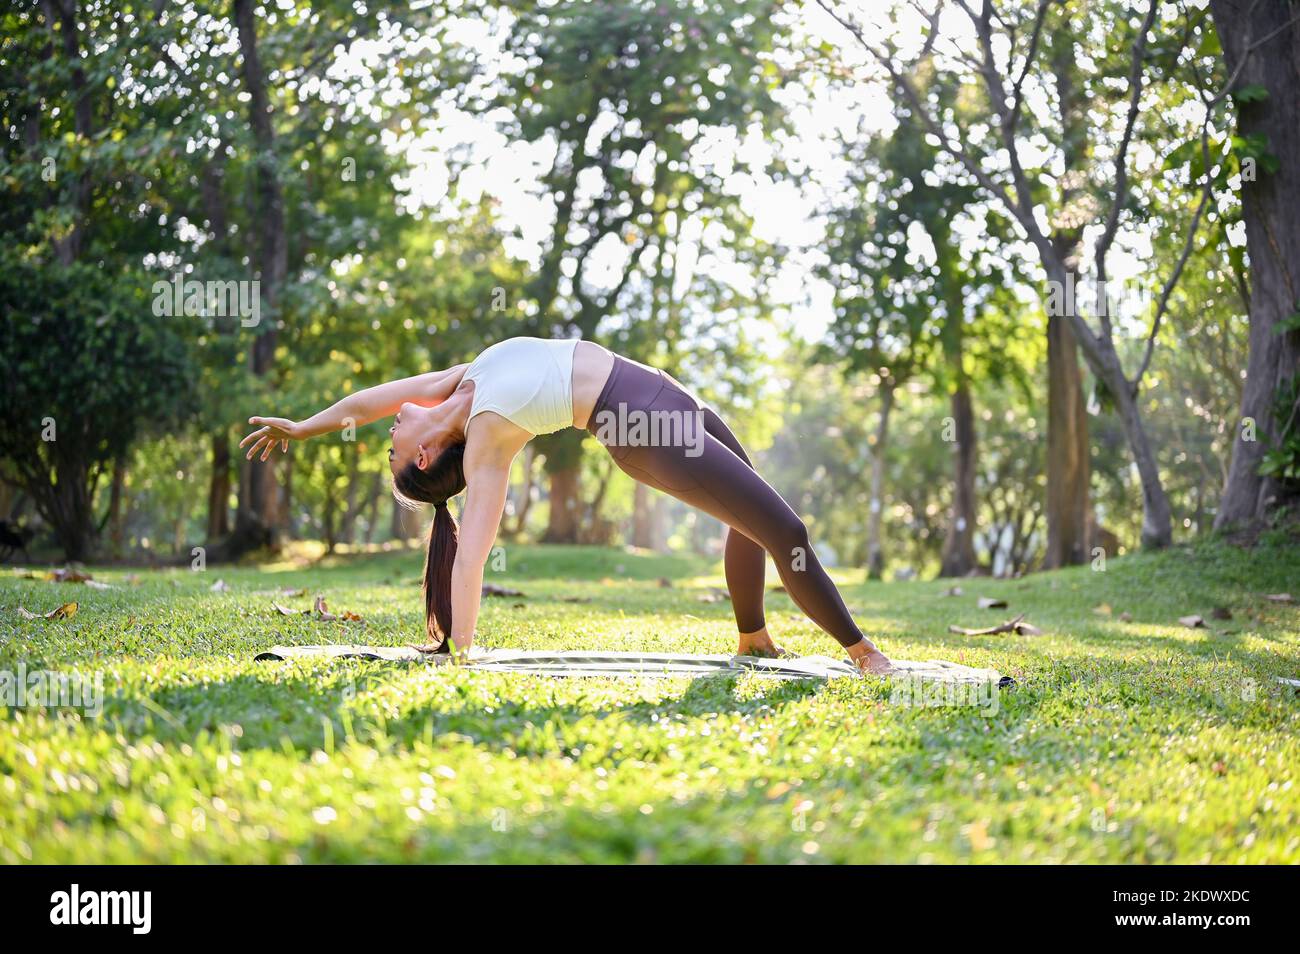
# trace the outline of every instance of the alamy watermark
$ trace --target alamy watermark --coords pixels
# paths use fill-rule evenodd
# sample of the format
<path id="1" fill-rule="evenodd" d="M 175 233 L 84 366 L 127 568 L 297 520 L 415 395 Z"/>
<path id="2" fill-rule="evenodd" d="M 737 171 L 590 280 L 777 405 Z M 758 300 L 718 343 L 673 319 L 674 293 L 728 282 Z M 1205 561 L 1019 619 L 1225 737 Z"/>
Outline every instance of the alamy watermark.
<path id="1" fill-rule="evenodd" d="M 1154 300 L 1150 289 L 1138 283 L 1119 280 L 1109 280 L 1091 283 L 1079 282 L 1073 273 L 1068 273 L 1064 283 L 1054 280 L 1048 280 L 1045 308 L 1050 317 L 1069 317 L 1079 314 L 1078 303 L 1081 297 L 1093 301 L 1093 307 L 1099 316 L 1120 317 L 1127 313 L 1135 315 L 1150 306 Z"/>
<path id="2" fill-rule="evenodd" d="M 88 675 L 76 670 L 65 672 L 49 670 L 28 670 L 25 663 L 19 663 L 16 671 L 0 670 L 0 704 L 10 708 L 32 706 L 80 708 L 88 715 L 97 717 L 103 712 L 103 673 L 98 671 Z"/>
<path id="3" fill-rule="evenodd" d="M 952 682 L 927 679 L 916 676 L 900 675 L 891 680 L 890 704 L 923 708 L 960 707 L 977 707 L 985 717 L 996 715 L 1000 708 L 1000 691 L 996 683 L 991 681 L 969 682 Z"/>
<path id="4" fill-rule="evenodd" d="M 73 883 L 68 891 L 56 891 L 50 895 L 51 908 L 49 917 L 51 924 L 65 926 L 89 925 L 93 926 L 112 925 L 129 926 L 136 935 L 151 933 L 152 892 L 147 890 L 83 890 L 79 884 Z"/>
<path id="5" fill-rule="evenodd" d="M 595 436 L 605 447 L 682 447 L 686 457 L 698 457 L 703 453 L 706 430 L 702 413 L 695 411 L 629 409 L 625 403 L 619 403 L 617 411 L 609 409 L 598 411 L 594 418 L 596 425 Z"/>
<path id="6" fill-rule="evenodd" d="M 242 327 L 254 327 L 260 323 L 260 280 L 199 281 L 195 279 L 187 280 L 177 271 L 171 281 L 159 280 L 153 284 L 153 315 L 160 317 L 239 317 Z"/>

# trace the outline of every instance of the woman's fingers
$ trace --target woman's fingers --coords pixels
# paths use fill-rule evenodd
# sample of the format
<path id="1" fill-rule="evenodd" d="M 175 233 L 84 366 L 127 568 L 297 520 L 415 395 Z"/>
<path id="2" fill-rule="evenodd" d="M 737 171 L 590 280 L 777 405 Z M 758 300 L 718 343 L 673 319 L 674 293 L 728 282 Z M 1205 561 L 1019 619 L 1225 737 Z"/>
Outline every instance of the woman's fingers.
<path id="1" fill-rule="evenodd" d="M 264 449 L 262 448 L 271 446 L 273 440 L 264 434 L 249 450 L 246 459 L 252 459 Z"/>
<path id="2" fill-rule="evenodd" d="M 261 427 L 248 435 L 240 442 L 239 447 L 244 447 L 249 441 L 259 437 L 267 432 L 268 428 L 264 427 Z"/>
<path id="3" fill-rule="evenodd" d="M 246 459 L 251 460 L 260 452 L 262 461 L 266 461 L 279 444 L 283 453 L 288 453 L 290 439 L 284 425 L 292 423 L 284 419 L 251 417 L 249 423 L 262 425 L 241 440 L 239 446 L 242 450 L 252 442 L 246 453 Z"/>

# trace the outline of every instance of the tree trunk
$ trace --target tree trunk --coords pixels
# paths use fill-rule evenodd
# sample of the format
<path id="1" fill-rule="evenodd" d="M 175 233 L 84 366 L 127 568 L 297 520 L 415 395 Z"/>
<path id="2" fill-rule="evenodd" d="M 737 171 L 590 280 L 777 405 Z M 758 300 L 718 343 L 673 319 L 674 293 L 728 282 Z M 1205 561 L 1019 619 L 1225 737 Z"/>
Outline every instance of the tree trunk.
<path id="1" fill-rule="evenodd" d="M 422 534 L 424 520 L 420 510 L 410 510 L 400 504 L 394 496 L 392 503 L 390 530 L 393 539 L 405 542 L 418 537 Z"/>
<path id="2" fill-rule="evenodd" d="M 111 548 L 114 557 L 119 557 L 123 554 L 125 538 L 124 525 L 124 493 L 126 474 L 125 462 L 119 459 L 114 463 L 110 491 L 110 499 L 107 518 Z"/>
<path id="3" fill-rule="evenodd" d="M 580 466 L 570 466 L 549 473 L 549 514 L 547 528 L 542 542 L 555 543 L 577 543 L 580 523 L 579 511 Z"/>
<path id="4" fill-rule="evenodd" d="M 634 488 L 634 497 L 632 546 L 654 551 L 658 546 L 657 522 L 659 515 L 658 501 L 653 497 L 647 485 L 637 482 Z"/>
<path id="5" fill-rule="evenodd" d="M 81 53 L 77 0 L 46 0 L 43 4 L 45 17 L 52 28 L 57 21 L 65 62 L 72 65 L 70 80 L 74 102 L 73 112 L 74 130 L 85 142 L 95 139 L 93 97 L 87 88 L 86 75 L 81 63 L 93 63 L 93 56 L 83 60 Z M 55 254 L 61 264 L 71 264 L 79 258 L 84 242 L 85 212 L 90 202 L 93 182 L 88 171 L 79 170 L 70 177 L 71 204 L 73 212 L 66 233 L 54 239 Z"/>
<path id="6" fill-rule="evenodd" d="M 543 542 L 562 543 L 577 543 L 582 521 L 582 504 L 580 498 L 582 463 L 582 444 L 586 436 L 585 432 L 570 429 L 539 438 L 539 453 L 545 454 L 545 468 L 548 478 L 549 511 L 547 528 L 543 537 Z"/>
<path id="7" fill-rule="evenodd" d="M 268 377 L 275 365 L 277 302 L 287 274 L 287 249 L 283 195 L 276 168 L 275 139 L 265 72 L 258 53 L 254 0 L 234 0 L 233 9 L 241 51 L 243 87 L 249 101 L 249 121 L 256 150 L 254 189 L 258 235 L 256 271 L 260 278 L 263 308 L 252 351 L 252 373 L 259 379 Z M 273 467 L 261 464 L 244 469 L 240 484 L 240 498 L 232 549 L 239 551 L 263 544 L 274 548 L 278 543 L 277 490 Z"/>
<path id="8" fill-rule="evenodd" d="M 1107 386 L 1111 391 L 1131 453 L 1138 470 L 1143 494 L 1143 525 L 1141 543 L 1144 548 L 1162 548 L 1172 544 L 1172 522 L 1171 507 L 1163 488 L 1155 455 L 1142 421 L 1136 399 L 1116 360 L 1112 374 L 1107 376 Z M 1110 384 L 1111 377 L 1119 378 L 1116 384 Z"/>
<path id="9" fill-rule="evenodd" d="M 88 471 L 85 465 L 79 461 L 65 459 L 57 462 L 57 479 L 48 499 L 48 506 L 44 514 L 51 524 L 57 540 L 68 561 L 85 561 L 90 555 L 94 539 L 94 519 Z"/>
<path id="10" fill-rule="evenodd" d="M 536 445 L 530 442 L 525 455 L 523 467 L 524 479 L 519 495 L 513 521 L 508 534 L 513 535 L 522 533 L 525 528 L 527 517 L 532 505 L 536 456 Z"/>
<path id="11" fill-rule="evenodd" d="M 1074 308 L 1072 299 L 1062 314 L 1049 314 L 1047 327 L 1048 349 L 1047 490 L 1047 541 L 1043 564 L 1046 569 L 1085 562 L 1090 516 L 1090 445 L 1077 338 L 1070 324 Z M 1073 36 L 1050 37 L 1050 61 L 1057 92 L 1057 103 L 1063 134 L 1063 153 L 1065 164 L 1060 200 L 1063 209 L 1080 200 L 1084 177 L 1078 173 L 1086 164 L 1088 146 L 1087 101 L 1080 94 Z M 1078 255 L 1082 237 L 1082 225 L 1057 225 L 1050 237 L 1050 245 L 1064 271 L 1057 276 L 1047 261 L 1048 278 L 1075 289 L 1078 276 Z"/>
<path id="12" fill-rule="evenodd" d="M 338 508 L 335 490 L 331 486 L 327 486 L 324 503 L 322 510 L 322 534 L 327 554 L 332 554 L 335 550 L 338 540 L 337 527 L 337 512 Z"/>
<path id="13" fill-rule="evenodd" d="M 1258 526 L 1281 507 L 1296 500 L 1295 487 L 1258 473 L 1264 454 L 1300 426 L 1300 413 L 1291 405 L 1288 419 L 1278 420 L 1274 411 L 1280 395 L 1289 395 L 1288 404 L 1297 400 L 1295 390 L 1300 369 L 1300 328 L 1278 334 L 1279 323 L 1300 310 L 1300 86 L 1300 26 L 1292 20 L 1298 12 L 1295 2 L 1254 3 L 1241 0 L 1211 0 L 1211 9 L 1229 70 L 1241 69 L 1237 87 L 1259 85 L 1268 91 L 1264 98 L 1238 103 L 1238 136 L 1263 135 L 1278 164 L 1275 173 L 1256 163 L 1253 182 L 1243 175 L 1241 194 L 1251 272 L 1249 355 L 1229 474 L 1215 523 L 1217 529 Z M 1252 53 L 1246 50 L 1265 39 Z"/>
<path id="14" fill-rule="evenodd" d="M 942 554 L 940 576 L 966 576 L 978 567 L 973 541 L 976 515 L 975 482 L 976 478 L 977 440 L 972 402 L 968 383 L 958 366 L 959 383 L 951 397 L 951 409 L 955 432 L 953 500 L 949 525 Z"/>
<path id="15" fill-rule="evenodd" d="M 1047 569 L 1086 562 L 1089 516 L 1090 449 L 1081 369 L 1078 360 L 1076 338 L 1066 316 L 1056 315 L 1048 318 L 1048 405 L 1047 450 L 1047 538 L 1043 564 Z"/>
<path id="16" fill-rule="evenodd" d="M 230 475 L 231 454 L 228 434 L 224 429 L 214 432 L 211 436 L 211 446 L 212 468 L 210 477 L 208 499 L 208 518 L 206 539 L 211 542 L 224 538 L 230 532 L 229 513 L 229 499 L 231 486 Z"/>
<path id="17" fill-rule="evenodd" d="M 375 473 L 372 478 L 371 487 L 368 497 L 366 526 L 364 541 L 367 546 L 373 544 L 378 522 L 379 502 L 382 492 L 383 483 L 381 474 Z"/>
<path id="18" fill-rule="evenodd" d="M 869 579 L 881 579 L 883 575 L 883 554 L 881 536 L 883 509 L 883 492 L 885 469 L 885 456 L 887 444 L 889 423 L 895 395 L 895 384 L 890 380 L 882 384 L 880 395 L 881 404 L 872 455 L 871 466 L 870 506 L 868 521 L 867 546 L 867 566 Z"/>
<path id="19" fill-rule="evenodd" d="M 360 455 L 354 442 L 345 446 L 344 454 L 349 455 L 346 482 L 345 507 L 340 522 L 339 541 L 350 545 L 355 542 L 355 531 L 359 508 L 359 493 L 360 489 L 359 468 Z"/>

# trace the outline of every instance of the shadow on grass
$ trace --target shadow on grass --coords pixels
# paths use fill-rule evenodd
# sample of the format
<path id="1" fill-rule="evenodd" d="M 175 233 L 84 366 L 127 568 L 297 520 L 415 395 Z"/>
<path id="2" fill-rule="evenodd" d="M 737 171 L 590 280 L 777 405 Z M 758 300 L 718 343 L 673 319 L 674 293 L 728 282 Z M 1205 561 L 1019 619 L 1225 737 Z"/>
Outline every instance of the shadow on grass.
<path id="1" fill-rule="evenodd" d="M 200 684 L 159 687 L 142 702 L 138 696 L 108 695 L 102 717 L 128 737 L 153 736 L 164 742 L 187 742 L 204 733 L 214 734 L 239 725 L 238 747 L 284 748 L 286 740 L 296 749 L 309 751 L 322 745 L 326 729 L 334 739 L 374 740 L 378 744 L 434 743 L 441 736 L 454 734 L 491 749 L 540 756 L 561 753 L 566 738 L 598 734 L 596 728 L 610 720 L 639 726 L 718 715 L 753 716 L 812 698 L 824 684 L 817 680 L 793 680 L 767 683 L 750 697 L 736 692 L 744 676 L 726 675 L 693 678 L 682 688 L 679 680 L 645 679 L 652 684 L 671 683 L 668 694 L 656 699 L 588 700 L 586 688 L 580 686 L 571 700 L 510 699 L 510 679 L 521 674 L 475 674 L 446 688 L 404 684 L 403 675 L 427 672 L 435 680 L 438 672 L 419 665 L 359 662 L 336 664 L 323 672 L 286 675 L 269 670 L 280 663 L 266 663 L 268 679 L 257 673 L 246 673 Z M 610 681 L 625 683 L 631 680 L 576 677 L 552 677 L 593 683 L 591 695 L 605 696 Z M 473 680 L 481 675 L 492 681 L 476 686 Z"/>

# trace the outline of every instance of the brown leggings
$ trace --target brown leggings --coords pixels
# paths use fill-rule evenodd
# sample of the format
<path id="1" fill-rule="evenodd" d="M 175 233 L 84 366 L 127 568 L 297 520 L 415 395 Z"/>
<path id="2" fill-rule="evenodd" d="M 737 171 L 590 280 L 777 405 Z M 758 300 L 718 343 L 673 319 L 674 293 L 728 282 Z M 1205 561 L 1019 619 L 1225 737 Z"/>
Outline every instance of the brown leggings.
<path id="1" fill-rule="evenodd" d="M 605 445 L 621 470 L 633 478 L 703 511 L 728 525 L 724 559 L 725 577 L 740 633 L 753 633 L 765 627 L 763 601 L 766 552 L 770 554 L 790 597 L 808 617 L 846 648 L 864 639 L 840 595 L 811 548 L 806 525 L 775 490 L 757 474 L 736 437 L 717 415 L 663 372 L 617 356 L 612 371 L 594 407 L 587 429 Z"/>

